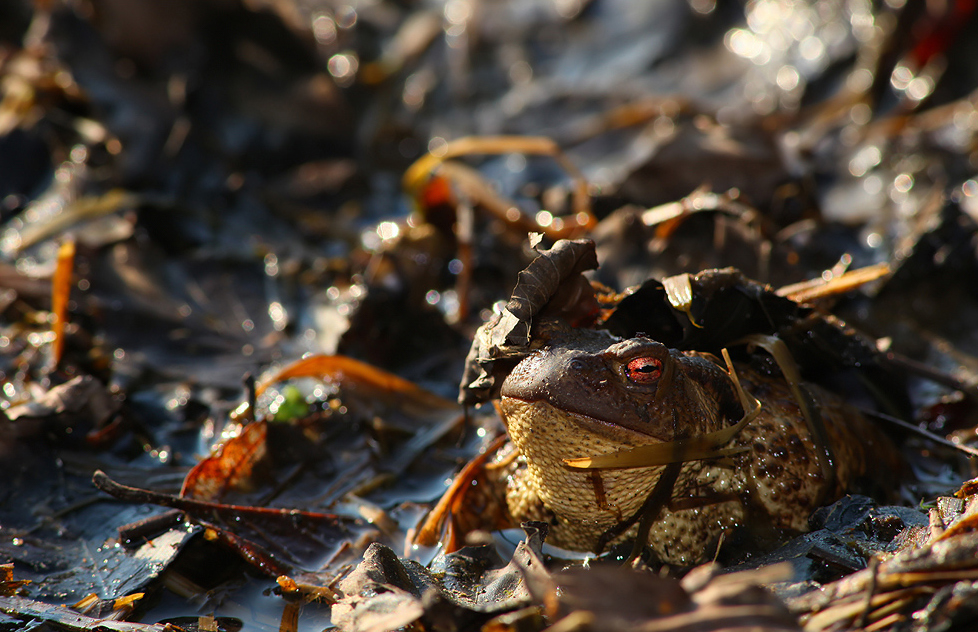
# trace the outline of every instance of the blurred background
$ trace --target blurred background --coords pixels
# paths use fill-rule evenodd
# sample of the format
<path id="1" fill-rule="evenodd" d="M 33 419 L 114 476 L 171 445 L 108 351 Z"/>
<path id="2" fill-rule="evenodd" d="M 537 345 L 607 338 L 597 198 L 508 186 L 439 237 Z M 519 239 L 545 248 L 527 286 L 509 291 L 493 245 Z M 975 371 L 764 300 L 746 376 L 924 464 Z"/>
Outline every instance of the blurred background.
<path id="1" fill-rule="evenodd" d="M 531 256 L 526 233 L 593 238 L 602 266 L 594 278 L 620 291 L 651 277 L 729 265 L 775 287 L 885 262 L 892 276 L 836 304 L 837 312 L 898 352 L 974 385 L 978 380 L 978 273 L 974 251 L 978 193 L 978 4 L 972 0 L 447 0 L 5 0 L 0 6 L 0 384 L 0 562 L 15 562 L 15 577 L 33 579 L 32 598 L 65 603 L 94 591 L 106 599 L 157 585 L 171 558 L 149 569 L 118 566 L 126 555 L 109 545 L 117 527 L 153 512 L 101 502 L 88 480 L 97 467 L 140 487 L 176 492 L 189 469 L 232 425 L 228 414 L 247 396 L 241 380 L 312 353 L 343 354 L 400 375 L 453 401 L 473 331 L 508 294 Z M 335 385 L 301 392 L 269 391 L 258 410 L 288 421 L 317 414 L 349 425 L 348 454 L 371 455 L 352 482 L 335 483 L 349 468 L 318 425 L 302 427 L 320 449 L 287 456 L 295 462 L 317 461 L 275 503 L 333 511 L 354 494 L 398 515 L 402 531 L 435 498 L 459 461 L 480 447 L 486 428 L 457 428 L 416 448 L 418 456 L 449 434 L 425 470 L 373 495 L 359 488 L 432 419 L 423 416 L 384 429 L 367 403 L 337 405 Z M 976 441 L 974 399 L 912 379 L 913 421 L 962 442 Z M 401 184 L 408 166 L 427 155 L 439 159 L 452 161 Z M 104 554 L 108 570 L 97 582 L 72 572 Z M 959 463 L 929 466 L 943 486 L 964 476 Z M 71 261 L 59 316 L 51 279 Z M 303 562 L 325 574 L 328 542 Z M 505 137 L 491 147 L 457 142 L 467 137 Z M 578 186 L 586 186 L 587 208 L 574 204 Z M 530 148 L 512 137 L 546 137 Z"/>

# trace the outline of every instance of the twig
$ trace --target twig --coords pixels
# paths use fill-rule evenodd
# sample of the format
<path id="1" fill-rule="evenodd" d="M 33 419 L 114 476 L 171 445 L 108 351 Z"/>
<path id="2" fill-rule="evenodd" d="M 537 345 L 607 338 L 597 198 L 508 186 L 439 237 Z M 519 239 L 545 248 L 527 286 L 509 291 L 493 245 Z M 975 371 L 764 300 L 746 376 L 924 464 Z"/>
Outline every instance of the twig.
<path id="1" fill-rule="evenodd" d="M 273 554 L 260 545 L 216 525 L 203 521 L 197 521 L 209 532 L 206 537 L 223 545 L 238 553 L 243 560 L 267 576 L 273 578 L 293 572 L 292 567 L 276 558 Z"/>
<path id="2" fill-rule="evenodd" d="M 641 519 L 644 524 L 640 524 L 635 544 L 627 562 L 634 560 L 646 544 L 649 530 L 651 525 L 668 501 L 672 493 L 680 471 L 682 463 L 671 463 L 666 465 L 656 481 L 655 485 L 642 505 L 631 517 L 607 529 L 600 537 L 595 552 L 600 554 L 610 542 L 621 535 Z"/>
<path id="3" fill-rule="evenodd" d="M 676 463 L 665 466 L 654 488 L 640 510 L 641 516 L 635 541 L 629 556 L 625 561 L 625 565 L 631 565 L 639 558 L 648 540 L 651 528 L 668 502 L 674 490 L 675 485 L 683 464 Z"/>
<path id="4" fill-rule="evenodd" d="M 866 415 L 881 420 L 898 427 L 934 443 L 951 449 L 959 451 L 972 458 L 978 458 L 978 450 L 969 446 L 958 444 L 936 434 L 893 416 L 881 412 L 868 410 L 861 410 Z"/>
<path id="5" fill-rule="evenodd" d="M 868 581 L 865 592 L 864 605 L 863 609 L 858 616 L 855 623 L 855 627 L 860 628 L 865 628 L 872 606 L 872 602 L 877 586 L 877 579 L 879 564 L 879 558 L 874 556 L 870 558 L 868 567 L 869 575 Z"/>
<path id="6" fill-rule="evenodd" d="M 242 378 L 246 393 L 248 408 L 244 422 L 249 423 L 255 421 L 255 417 L 257 394 L 257 388 L 255 376 L 252 373 L 248 372 Z"/>
<path id="7" fill-rule="evenodd" d="M 337 515 L 289 509 L 258 507 L 239 505 L 232 505 L 186 498 L 123 485 L 112 480 L 100 469 L 93 474 L 93 484 L 99 489 L 117 498 L 128 502 L 154 504 L 184 511 L 190 514 L 210 513 L 224 517 L 233 517 L 249 516 L 288 520 L 294 523 L 305 520 L 319 524 L 325 523 L 332 526 L 341 527 L 346 519 L 353 524 L 359 521 Z"/>
<path id="8" fill-rule="evenodd" d="M 183 511 L 176 509 L 171 509 L 162 513 L 118 527 L 119 540 L 125 545 L 131 544 L 140 544 L 151 537 L 168 530 L 179 523 L 183 518 Z"/>
<path id="9" fill-rule="evenodd" d="M 978 401 L 978 386 L 959 379 L 951 374 L 892 351 L 888 351 L 883 356 L 884 361 L 894 367 L 914 374 L 938 384 L 957 390 L 974 401 Z"/>

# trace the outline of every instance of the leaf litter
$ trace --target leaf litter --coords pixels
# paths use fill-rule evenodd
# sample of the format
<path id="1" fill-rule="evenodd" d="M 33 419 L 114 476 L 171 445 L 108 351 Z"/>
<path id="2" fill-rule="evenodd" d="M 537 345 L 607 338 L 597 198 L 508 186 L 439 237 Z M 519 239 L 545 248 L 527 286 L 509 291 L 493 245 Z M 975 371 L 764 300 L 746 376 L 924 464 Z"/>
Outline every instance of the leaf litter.
<path id="1" fill-rule="evenodd" d="M 439 629 L 715 629 L 749 624 L 767 629 L 967 630 L 975 615 L 971 460 L 917 431 L 903 439 L 912 475 L 889 500 L 848 497 L 812 516 L 810 532 L 771 550 L 753 552 L 735 569 L 696 568 L 681 578 L 617 568 L 610 559 L 564 562 L 536 526 L 514 552 L 499 553 L 477 532 L 468 548 L 436 557 L 403 543 L 463 464 L 500 437 L 501 425 L 486 406 L 463 413 L 454 403 L 470 342 L 536 255 L 525 233 L 594 239 L 600 286 L 578 281 L 528 302 L 579 323 L 600 314 L 613 332 L 655 328 L 658 336 L 698 347 L 733 335 L 717 323 L 728 309 L 758 319 L 770 309 L 798 327 L 780 331 L 807 369 L 829 380 L 840 367 L 857 367 L 891 404 L 885 413 L 968 449 L 975 444 L 975 319 L 976 117 L 972 3 L 545 1 L 400 3 L 90 2 L 10 4 L 0 9 L 0 371 L 2 375 L 0 546 L 3 627 L 34 621 L 80 629 L 227 629 L 236 617 L 248 628 Z M 486 398 L 529 334 L 506 324 L 500 355 L 482 358 L 478 399 Z M 749 278 L 699 312 L 711 269 L 729 266 Z M 137 497 L 120 503 L 90 484 L 96 470 Z M 701 328 L 661 317 L 670 299 Z M 252 397 L 242 378 L 269 371 L 261 397 Z M 840 335 L 828 311 L 866 336 Z M 849 275 L 873 267 L 884 275 L 873 281 Z M 521 309 L 498 306 L 517 325 Z M 123 608 L 91 607 L 130 597 Z"/>

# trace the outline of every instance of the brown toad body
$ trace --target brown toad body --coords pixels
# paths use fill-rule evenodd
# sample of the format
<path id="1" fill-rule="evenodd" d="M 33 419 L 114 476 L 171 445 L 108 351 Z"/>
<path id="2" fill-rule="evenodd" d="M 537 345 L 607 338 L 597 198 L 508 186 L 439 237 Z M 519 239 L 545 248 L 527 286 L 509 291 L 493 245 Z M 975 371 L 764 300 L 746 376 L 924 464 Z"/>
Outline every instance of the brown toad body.
<path id="1" fill-rule="evenodd" d="M 551 523 L 549 542 L 572 550 L 596 550 L 606 532 L 638 512 L 665 466 L 595 470 L 570 469 L 564 460 L 592 456 L 656 442 L 668 442 L 718 430 L 736 423 L 744 414 L 730 376 L 711 355 L 675 351 L 644 337 L 620 341 L 601 331 L 566 328 L 517 365 L 502 384 L 500 407 L 510 436 L 522 458 L 518 469 L 508 479 L 506 497 L 509 512 L 516 521 L 543 520 Z M 812 387 L 833 450 L 836 481 L 826 480 L 820 467 L 816 445 L 788 385 L 783 379 L 763 377 L 743 368 L 737 370 L 744 389 L 762 403 L 761 413 L 734 438 L 730 446 L 746 448 L 731 461 L 701 460 L 683 463 L 670 499 L 651 528 L 648 544 L 663 563 L 693 564 L 713 556 L 722 531 L 760 519 L 772 527 L 806 531 L 808 515 L 821 503 L 836 499 L 850 483 L 866 474 L 867 454 L 891 455 L 894 449 L 878 429 L 837 398 Z"/>

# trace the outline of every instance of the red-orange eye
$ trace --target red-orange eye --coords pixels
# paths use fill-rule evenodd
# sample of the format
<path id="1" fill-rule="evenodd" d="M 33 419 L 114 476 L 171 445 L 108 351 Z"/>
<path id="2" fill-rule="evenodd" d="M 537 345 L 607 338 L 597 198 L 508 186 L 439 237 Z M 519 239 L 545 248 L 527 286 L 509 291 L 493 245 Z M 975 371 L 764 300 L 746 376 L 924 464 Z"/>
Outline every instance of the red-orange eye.
<path id="1" fill-rule="evenodd" d="M 655 381 L 660 377 L 662 365 L 658 359 L 651 357 L 639 357 L 628 362 L 626 369 L 626 374 L 629 379 L 636 383 L 643 384 L 651 383 Z"/>

